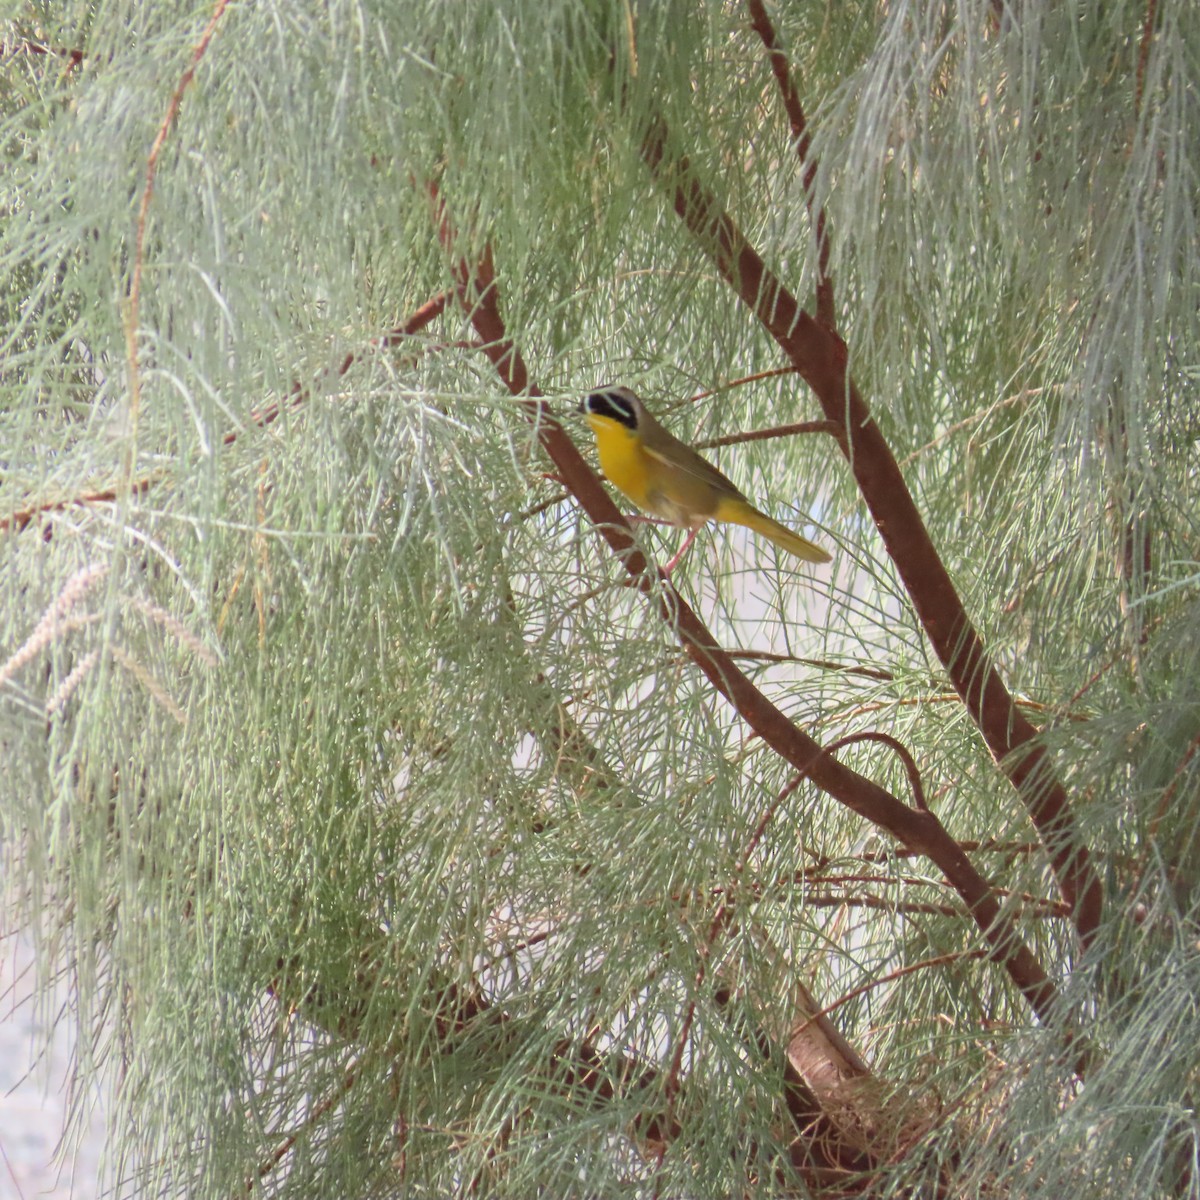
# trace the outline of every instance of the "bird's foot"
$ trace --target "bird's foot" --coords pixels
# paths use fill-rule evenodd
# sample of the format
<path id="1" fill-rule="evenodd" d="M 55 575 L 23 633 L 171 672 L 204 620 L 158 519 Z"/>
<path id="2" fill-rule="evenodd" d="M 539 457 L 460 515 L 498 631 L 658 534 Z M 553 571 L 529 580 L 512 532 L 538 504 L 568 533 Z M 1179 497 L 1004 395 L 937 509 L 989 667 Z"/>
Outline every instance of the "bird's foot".
<path id="1" fill-rule="evenodd" d="M 674 569 L 682 559 L 690 547 L 695 538 L 697 533 L 697 529 L 691 529 L 677 552 L 661 570 L 664 575 L 669 577 Z"/>

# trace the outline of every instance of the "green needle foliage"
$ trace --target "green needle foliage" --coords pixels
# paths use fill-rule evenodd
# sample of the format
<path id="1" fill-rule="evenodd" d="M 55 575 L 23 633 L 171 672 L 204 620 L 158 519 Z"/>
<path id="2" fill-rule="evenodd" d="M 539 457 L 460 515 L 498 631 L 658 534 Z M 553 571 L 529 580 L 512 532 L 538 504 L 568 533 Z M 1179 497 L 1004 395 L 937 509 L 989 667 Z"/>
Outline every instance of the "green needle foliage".
<path id="1" fill-rule="evenodd" d="M 35 937 L 41 988 L 67 981 L 80 1098 L 106 1080 L 107 1184 L 117 1196 L 951 1196 L 1031 1198 L 1199 1196 L 1200 508 L 1200 21 L 1190 0 L 1060 3 L 353 0 L 189 6 L 16 2 L 0 26 L 0 827 L 6 931 Z M 577 400 L 599 384 L 631 385 L 674 432 L 694 443 L 809 421 L 827 425 L 706 451 L 759 505 L 834 551 L 832 567 L 802 567 L 740 529 L 706 530 L 669 583 L 610 546 L 621 538 L 553 421 L 595 462 Z M 815 320 L 776 331 L 697 213 L 703 195 Z M 934 559 L 912 547 L 909 494 L 953 586 L 931 594 Z M 683 534 L 639 525 L 635 543 L 661 563 Z M 964 660 L 961 610 L 980 634 L 980 658 Z M 878 496 L 869 477 L 890 458 L 903 474 Z M 793 727 L 827 752 L 787 758 Z M 891 827 L 877 819 L 887 794 L 909 807 Z M 1030 819 L 1047 796 L 1062 796 L 1055 823 Z M 693 619 L 732 657 L 698 649 Z M 853 414 L 861 393 L 882 436 Z"/>

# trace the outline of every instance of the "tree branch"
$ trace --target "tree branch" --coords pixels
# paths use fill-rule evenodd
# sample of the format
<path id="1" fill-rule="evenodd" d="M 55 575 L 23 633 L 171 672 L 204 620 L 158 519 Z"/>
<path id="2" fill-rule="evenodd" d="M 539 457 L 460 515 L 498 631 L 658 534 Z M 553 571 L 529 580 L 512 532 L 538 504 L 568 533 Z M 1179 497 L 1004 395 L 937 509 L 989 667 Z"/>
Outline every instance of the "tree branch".
<path id="1" fill-rule="evenodd" d="M 916 811 L 877 784 L 845 766 L 800 730 L 750 682 L 661 573 L 657 593 L 661 617 L 674 629 L 689 657 L 753 730 L 782 757 L 818 787 L 868 821 L 884 829 L 908 847 L 931 858 L 963 899 L 991 949 L 1041 1019 L 1051 1020 L 1058 991 L 1000 906 L 990 887 L 933 813 Z M 455 230 L 433 188 L 441 242 L 453 258 L 459 299 L 502 380 L 523 407 L 558 474 L 623 563 L 632 585 L 647 593 L 652 589 L 645 558 L 637 548 L 627 522 L 577 448 L 541 399 L 499 313 L 496 282 L 489 250 L 474 268 L 457 254 Z"/>
<path id="2" fill-rule="evenodd" d="M 929 811 L 920 772 L 910 751 L 900 740 L 889 734 L 879 731 L 867 731 L 842 737 L 826 748 L 829 753 L 848 745 L 864 741 L 877 741 L 892 748 L 904 765 L 913 795 L 913 803 L 918 810 Z"/>
<path id="3" fill-rule="evenodd" d="M 781 47 L 762 0 L 748 0 L 751 23 L 766 49 L 792 131 L 794 148 L 803 169 L 802 179 L 807 207 L 817 246 L 816 312 L 818 321 L 831 331 L 836 328 L 836 319 L 833 284 L 828 272 L 829 258 L 829 244 L 824 207 L 817 203 L 814 189 L 817 167 L 811 152 L 811 137 L 798 91 L 792 79 L 786 54 Z"/>
<path id="4" fill-rule="evenodd" d="M 757 430 L 746 431 L 697 442 L 696 448 L 714 448 L 743 443 L 813 433 L 828 433 L 839 439 L 843 432 L 842 426 L 832 421 L 821 420 L 794 423 Z"/>
<path id="5" fill-rule="evenodd" d="M 687 160 L 667 157 L 665 124 L 658 122 L 643 144 L 643 155 L 654 176 L 673 198 L 675 210 L 727 282 L 770 333 L 815 394 L 827 418 L 842 428 L 841 444 L 859 488 L 931 642 L 988 747 L 1024 803 L 1045 846 L 1083 945 L 1090 945 L 1100 924 L 1102 889 L 1076 827 L 1066 793 L 1034 728 L 1019 710 L 989 658 L 938 555 L 890 449 L 847 370 L 847 345 L 803 310 L 695 176 Z M 691 637 L 681 611 L 681 635 Z M 808 760 L 788 759 L 804 770 Z"/>

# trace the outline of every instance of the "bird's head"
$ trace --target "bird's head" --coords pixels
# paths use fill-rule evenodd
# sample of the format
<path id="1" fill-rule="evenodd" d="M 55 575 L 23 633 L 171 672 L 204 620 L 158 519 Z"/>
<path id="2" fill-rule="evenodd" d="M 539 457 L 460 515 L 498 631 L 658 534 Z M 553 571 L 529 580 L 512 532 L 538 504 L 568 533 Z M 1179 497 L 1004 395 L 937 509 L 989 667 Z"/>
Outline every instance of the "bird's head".
<path id="1" fill-rule="evenodd" d="M 580 408 L 595 432 L 617 425 L 630 432 L 636 433 L 643 421 L 645 411 L 641 401 L 629 388 L 613 387 L 598 390 L 590 394 L 582 401 Z"/>

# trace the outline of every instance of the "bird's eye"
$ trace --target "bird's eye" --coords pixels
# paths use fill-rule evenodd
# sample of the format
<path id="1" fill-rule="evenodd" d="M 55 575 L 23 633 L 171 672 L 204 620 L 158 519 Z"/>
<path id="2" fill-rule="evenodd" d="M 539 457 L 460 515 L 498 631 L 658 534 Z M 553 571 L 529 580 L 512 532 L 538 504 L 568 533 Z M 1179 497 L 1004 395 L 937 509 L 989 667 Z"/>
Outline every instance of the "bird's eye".
<path id="1" fill-rule="evenodd" d="M 586 411 L 590 414 L 607 417 L 631 429 L 635 429 L 637 423 L 634 408 L 629 399 L 615 391 L 599 391 L 589 395 L 586 404 Z"/>

